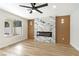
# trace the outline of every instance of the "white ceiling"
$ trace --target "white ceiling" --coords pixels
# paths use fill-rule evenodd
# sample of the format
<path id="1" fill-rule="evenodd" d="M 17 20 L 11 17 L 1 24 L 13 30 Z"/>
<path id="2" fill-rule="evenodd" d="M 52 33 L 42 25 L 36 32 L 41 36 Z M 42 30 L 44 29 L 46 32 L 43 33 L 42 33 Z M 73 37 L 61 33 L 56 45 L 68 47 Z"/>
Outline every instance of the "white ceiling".
<path id="1" fill-rule="evenodd" d="M 43 3 L 48 3 L 46 2 L 51 3 L 79 3 L 79 1 L 77 0 L 0 0 L 0 4 L 5 3 L 26 3 L 24 2 L 29 3 L 40 3 L 38 2 Z"/>
<path id="2" fill-rule="evenodd" d="M 43 11 L 43 14 L 41 14 L 35 11 L 31 14 L 29 12 L 27 8 L 20 7 L 19 5 L 25 5 L 32 6 L 28 3 L 13 3 L 9 4 L 11 3 L 8 3 L 4 4 L 0 4 L 0 8 L 1 8 L 10 12 L 19 16 L 26 18 L 33 18 L 42 17 L 51 16 L 55 16 L 60 15 L 58 16 L 63 15 L 69 15 L 73 12 L 76 11 L 77 8 L 79 8 L 79 4 L 77 3 L 49 3 L 47 7 L 39 8 L 39 10 Z M 54 5 L 58 6 L 55 8 L 53 8 L 53 4 Z M 40 5 L 40 3 L 37 3 L 37 5 Z"/>

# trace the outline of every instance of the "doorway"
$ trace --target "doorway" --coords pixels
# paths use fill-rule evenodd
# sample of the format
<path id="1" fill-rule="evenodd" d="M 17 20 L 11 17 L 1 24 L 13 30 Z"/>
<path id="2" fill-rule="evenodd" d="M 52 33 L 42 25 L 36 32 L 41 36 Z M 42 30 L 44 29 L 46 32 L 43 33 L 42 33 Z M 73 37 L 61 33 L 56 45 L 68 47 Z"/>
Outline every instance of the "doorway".
<path id="1" fill-rule="evenodd" d="M 70 42 L 70 16 L 57 16 L 56 19 L 56 43 L 60 43 L 69 44 Z"/>
<path id="2" fill-rule="evenodd" d="M 31 40 L 32 39 L 33 41 L 34 37 L 34 20 L 32 19 L 30 20 L 28 20 L 28 39 Z"/>

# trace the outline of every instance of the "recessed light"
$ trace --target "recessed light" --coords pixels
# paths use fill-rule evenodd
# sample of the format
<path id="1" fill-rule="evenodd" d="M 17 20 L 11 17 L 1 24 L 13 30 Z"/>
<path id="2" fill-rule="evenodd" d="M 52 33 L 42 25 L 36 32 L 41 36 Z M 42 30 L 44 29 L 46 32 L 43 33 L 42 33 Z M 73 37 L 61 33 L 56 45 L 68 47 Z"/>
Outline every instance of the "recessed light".
<path id="1" fill-rule="evenodd" d="M 53 5 L 53 8 L 56 8 L 56 5 Z"/>

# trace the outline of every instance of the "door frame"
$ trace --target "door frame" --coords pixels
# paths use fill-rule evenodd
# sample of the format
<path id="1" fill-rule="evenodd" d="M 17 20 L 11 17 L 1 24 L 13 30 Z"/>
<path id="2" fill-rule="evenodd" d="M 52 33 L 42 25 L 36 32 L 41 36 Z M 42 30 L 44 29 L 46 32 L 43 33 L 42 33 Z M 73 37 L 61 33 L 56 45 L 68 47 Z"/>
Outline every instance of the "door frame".
<path id="1" fill-rule="evenodd" d="M 28 22 L 28 40 L 29 38 L 29 21 L 33 21 L 33 36 L 34 34 L 34 19 L 29 19 Z M 34 37 L 33 38 L 34 40 Z"/>

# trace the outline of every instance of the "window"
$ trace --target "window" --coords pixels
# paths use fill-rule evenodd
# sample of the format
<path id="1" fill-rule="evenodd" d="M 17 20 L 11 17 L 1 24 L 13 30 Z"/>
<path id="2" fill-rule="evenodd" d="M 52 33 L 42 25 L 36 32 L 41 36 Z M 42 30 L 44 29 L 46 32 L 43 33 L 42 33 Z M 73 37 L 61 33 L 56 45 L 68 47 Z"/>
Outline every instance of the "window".
<path id="1" fill-rule="evenodd" d="M 22 21 L 16 20 L 18 21 L 14 21 L 14 25 L 15 31 L 15 35 L 22 35 Z"/>
<path id="2" fill-rule="evenodd" d="M 5 22 L 5 27 L 10 27 L 9 23 L 7 22 Z"/>
<path id="3" fill-rule="evenodd" d="M 20 21 L 14 21 L 14 27 L 22 27 L 22 22 Z"/>

